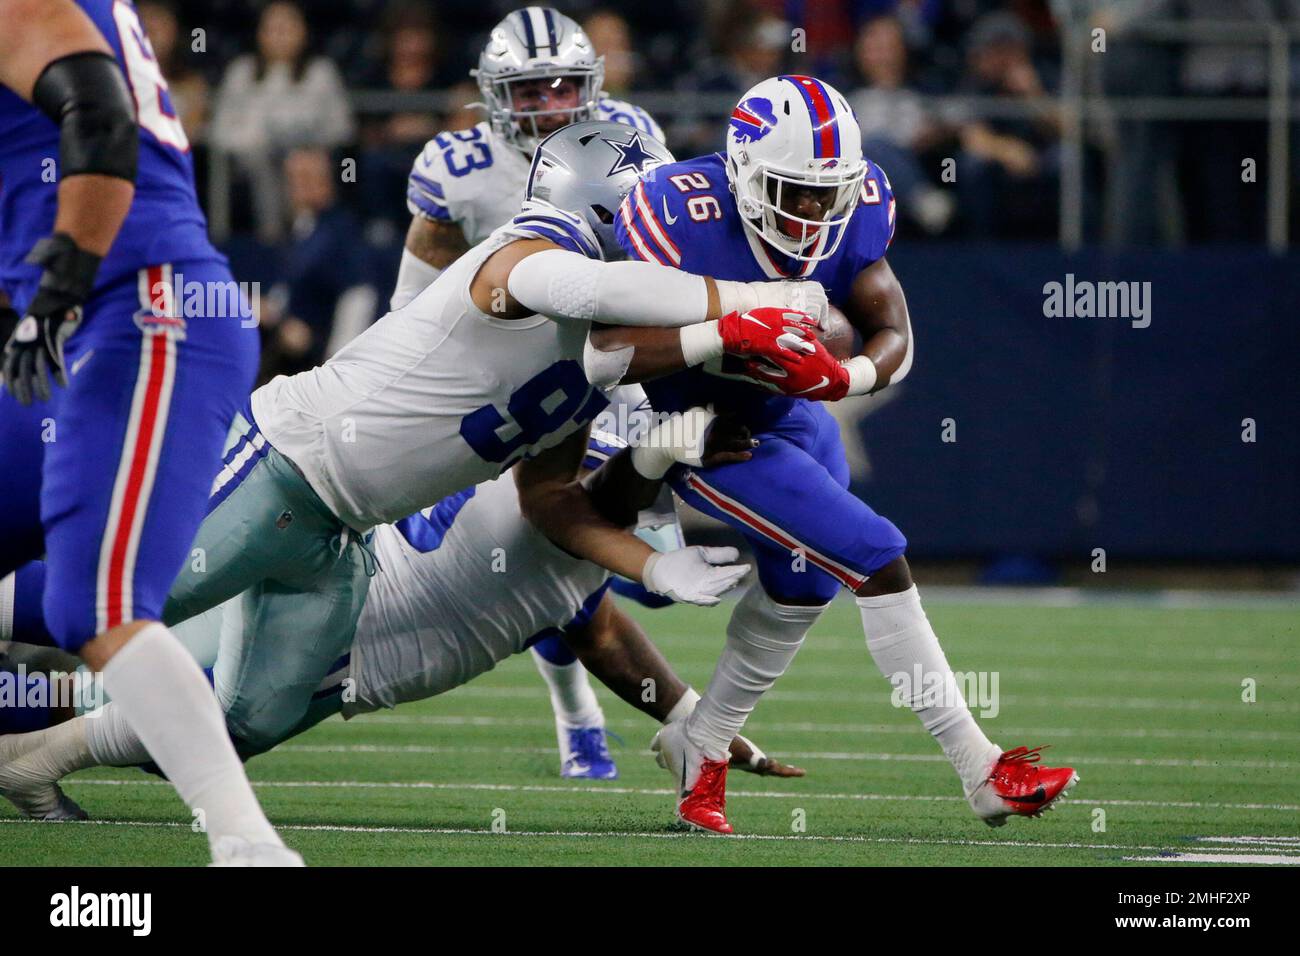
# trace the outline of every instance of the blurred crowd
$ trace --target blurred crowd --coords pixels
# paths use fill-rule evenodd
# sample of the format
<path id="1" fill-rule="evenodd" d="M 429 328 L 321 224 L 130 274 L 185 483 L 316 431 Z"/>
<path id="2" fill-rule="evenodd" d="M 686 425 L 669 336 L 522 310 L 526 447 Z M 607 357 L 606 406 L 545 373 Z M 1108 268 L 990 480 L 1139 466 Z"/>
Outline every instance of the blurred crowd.
<path id="1" fill-rule="evenodd" d="M 851 101 L 862 127 L 865 152 L 888 172 L 899 200 L 900 229 L 912 237 L 1049 240 L 1058 235 L 1062 148 L 1060 21 L 1069 12 L 1108 33 L 1106 54 L 1088 59 L 1084 93 L 1187 98 L 1265 96 L 1269 81 L 1266 46 L 1130 40 L 1146 20 L 1300 21 L 1300 0 L 658 0 L 654 3 L 578 0 L 556 5 L 582 23 L 606 63 L 606 91 L 645 104 L 663 125 L 678 156 L 720 148 L 726 111 L 697 105 L 727 102 L 762 78 L 784 72 L 810 72 L 837 85 Z M 312 0 L 139 0 L 138 7 L 195 152 L 201 193 L 219 187 L 229 214 L 231 254 L 274 283 L 285 329 L 272 344 L 276 363 L 312 363 L 326 352 L 332 331 L 386 300 L 407 221 L 404 181 L 412 160 L 427 138 L 478 122 L 477 90 L 468 75 L 492 25 L 520 4 L 511 0 Z M 1263 120 L 1155 121 L 1118 118 L 1085 126 L 1085 238 L 1122 245 L 1263 241 L 1268 127 Z M 356 109 L 358 91 L 411 94 L 394 107 Z M 1258 186 L 1243 189 L 1242 156 L 1258 159 Z M 1292 90 L 1300 73 L 1300 43 L 1291 48 Z M 217 157 L 224 175 L 208 177 Z M 357 314 L 340 320 L 341 303 Z M 369 301 L 354 290 L 369 285 Z"/>

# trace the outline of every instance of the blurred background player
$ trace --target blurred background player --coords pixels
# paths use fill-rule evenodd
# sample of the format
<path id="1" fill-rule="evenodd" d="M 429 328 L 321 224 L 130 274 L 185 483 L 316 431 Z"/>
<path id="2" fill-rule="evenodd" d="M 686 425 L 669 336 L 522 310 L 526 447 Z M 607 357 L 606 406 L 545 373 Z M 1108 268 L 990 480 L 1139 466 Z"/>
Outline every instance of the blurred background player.
<path id="1" fill-rule="evenodd" d="M 489 118 L 470 129 L 442 133 L 426 144 L 410 173 L 406 200 L 412 216 L 390 307 L 402 308 L 473 244 L 477 244 L 519 212 L 535 148 L 545 136 L 572 123 L 598 118 L 623 123 L 664 141 L 661 127 L 642 109 L 604 94 L 605 58 L 597 55 L 589 38 L 577 23 L 550 7 L 529 6 L 513 12 L 494 27 L 474 73 Z M 563 777 L 616 779 L 618 770 L 607 748 L 604 718 L 582 664 L 560 640 L 544 640 L 533 648 L 533 658 L 550 691 L 560 749 L 560 772 Z M 681 539 L 674 520 L 659 532 L 663 542 L 651 542 L 656 546 Z"/>
<path id="2" fill-rule="evenodd" d="M 695 826 L 729 834 L 725 810 L 726 747 L 764 692 L 786 671 L 809 630 L 842 586 L 856 594 L 868 649 L 884 676 L 923 674 L 943 685 L 937 694 L 915 688 L 904 697 L 951 761 L 975 813 L 991 825 L 1002 825 L 1010 814 L 1040 813 L 1077 778 L 1072 769 L 1037 768 L 1035 752 L 1020 748 L 1005 753 L 988 740 L 970 713 L 923 610 L 903 554 L 907 543 L 898 529 L 848 490 L 848 469 L 837 423 L 819 402 L 875 392 L 902 379 L 913 363 L 910 319 L 901 286 L 884 258 L 893 236 L 896 210 L 891 187 L 882 170 L 863 156 L 857 120 L 839 91 L 812 76 L 785 75 L 761 81 L 740 99 L 728 124 L 726 152 L 660 167 L 638 185 L 621 206 L 615 229 L 629 255 L 687 271 L 718 270 L 733 279 L 798 279 L 818 282 L 864 340 L 860 353 L 798 390 L 785 370 L 724 358 L 703 325 L 681 341 L 708 356 L 702 364 L 689 355 L 686 370 L 645 383 L 652 405 L 663 412 L 704 404 L 736 417 L 750 428 L 759 444 L 747 462 L 677 471 L 672 487 L 694 508 L 728 523 L 746 537 L 755 555 L 758 577 L 732 614 L 722 654 L 703 698 L 689 718 L 658 733 L 653 747 L 679 783 L 678 817 Z M 658 352 L 670 339 L 660 331 L 603 329 L 592 332 L 593 344 L 636 352 L 629 364 L 632 380 L 663 375 Z M 787 394 L 776 396 L 761 386 L 777 382 Z"/>
<path id="3" fill-rule="evenodd" d="M 173 280 L 235 290 L 224 258 L 210 245 L 194 193 L 187 139 L 167 97 L 167 88 L 132 5 L 108 0 L 3 0 L 0 4 L 0 169 L 5 198 L 0 225 L 0 280 L 21 317 L 5 348 L 0 431 L 0 574 L 46 553 L 49 565 L 43 613 L 57 642 L 99 671 L 125 717 L 189 806 L 204 817 L 215 863 L 229 865 L 302 865 L 282 843 L 257 804 L 200 670 L 160 620 L 164 596 L 188 555 L 220 456 L 222 437 L 251 382 L 256 360 L 256 334 L 242 322 L 248 311 L 236 294 L 222 300 L 234 307 L 222 316 L 174 295 Z"/>

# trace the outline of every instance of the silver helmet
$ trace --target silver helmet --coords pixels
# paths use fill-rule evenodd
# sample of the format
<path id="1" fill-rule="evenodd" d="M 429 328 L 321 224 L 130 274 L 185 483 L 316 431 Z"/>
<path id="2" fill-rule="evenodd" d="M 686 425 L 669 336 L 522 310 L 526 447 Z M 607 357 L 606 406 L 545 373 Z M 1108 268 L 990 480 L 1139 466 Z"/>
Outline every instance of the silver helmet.
<path id="1" fill-rule="evenodd" d="M 597 56 L 588 37 L 575 21 L 549 7 L 529 6 L 511 13 L 493 28 L 489 41 L 480 56 L 478 68 L 470 72 L 476 79 L 494 131 L 526 154 L 530 154 L 548 133 L 537 126 L 540 118 L 562 115 L 568 123 L 586 121 L 594 116 L 604 76 L 604 58 Z M 559 108 L 522 109 L 515 106 L 514 86 L 522 82 L 552 79 L 552 88 L 562 79 L 572 80 L 577 86 L 576 105 Z"/>
<path id="2" fill-rule="evenodd" d="M 624 258 L 614 232 L 614 218 L 622 201 L 643 175 L 655 167 L 676 161 L 666 146 L 650 135 L 627 125 L 609 121 L 588 121 L 567 126 L 546 137 L 535 151 L 526 190 L 526 200 L 542 201 L 584 219 L 596 236 L 606 261 Z"/>

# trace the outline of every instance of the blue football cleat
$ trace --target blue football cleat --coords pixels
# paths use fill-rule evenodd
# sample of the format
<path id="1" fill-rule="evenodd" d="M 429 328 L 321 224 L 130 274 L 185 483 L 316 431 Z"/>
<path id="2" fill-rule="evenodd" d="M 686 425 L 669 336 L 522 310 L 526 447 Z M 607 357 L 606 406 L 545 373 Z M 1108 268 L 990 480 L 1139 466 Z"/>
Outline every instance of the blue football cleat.
<path id="1" fill-rule="evenodd" d="M 561 762 L 561 775 L 565 778 L 579 778 L 609 780 L 618 778 L 618 770 L 607 746 L 605 728 L 598 726 L 569 729 L 558 728 Z"/>

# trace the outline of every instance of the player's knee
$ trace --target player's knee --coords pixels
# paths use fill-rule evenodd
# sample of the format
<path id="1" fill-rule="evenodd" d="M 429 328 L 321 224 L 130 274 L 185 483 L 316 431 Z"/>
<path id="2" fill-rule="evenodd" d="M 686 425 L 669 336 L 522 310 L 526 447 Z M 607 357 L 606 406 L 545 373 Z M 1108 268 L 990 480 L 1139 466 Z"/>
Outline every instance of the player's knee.
<path id="1" fill-rule="evenodd" d="M 858 596 L 868 597 L 899 593 L 913 586 L 913 582 L 910 573 L 910 568 L 904 556 L 900 554 L 872 574 L 855 592 Z"/>
<path id="2" fill-rule="evenodd" d="M 245 712 L 237 700 L 227 714 L 227 726 L 231 737 L 235 740 L 240 754 L 245 758 L 271 749 L 289 737 L 304 715 L 284 707 L 265 707 L 252 712 Z"/>

